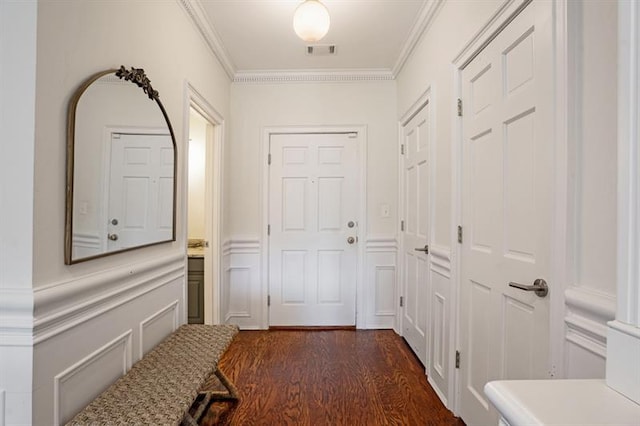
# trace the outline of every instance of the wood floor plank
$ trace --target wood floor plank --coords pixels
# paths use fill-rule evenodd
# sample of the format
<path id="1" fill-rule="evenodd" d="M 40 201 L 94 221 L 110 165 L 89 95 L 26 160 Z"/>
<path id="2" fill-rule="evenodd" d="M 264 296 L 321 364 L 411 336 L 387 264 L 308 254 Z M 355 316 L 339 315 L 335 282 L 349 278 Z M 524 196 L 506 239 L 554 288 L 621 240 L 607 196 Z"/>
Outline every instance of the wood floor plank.
<path id="1" fill-rule="evenodd" d="M 201 424 L 205 426 L 221 425 L 465 425 L 462 421 L 454 417 L 442 404 L 428 383 L 422 366 L 401 337 L 389 330 L 364 331 L 346 330 L 309 331 L 305 330 L 272 330 L 268 331 L 241 331 L 220 361 L 220 367 L 235 384 L 240 395 L 240 402 L 214 402 Z"/>

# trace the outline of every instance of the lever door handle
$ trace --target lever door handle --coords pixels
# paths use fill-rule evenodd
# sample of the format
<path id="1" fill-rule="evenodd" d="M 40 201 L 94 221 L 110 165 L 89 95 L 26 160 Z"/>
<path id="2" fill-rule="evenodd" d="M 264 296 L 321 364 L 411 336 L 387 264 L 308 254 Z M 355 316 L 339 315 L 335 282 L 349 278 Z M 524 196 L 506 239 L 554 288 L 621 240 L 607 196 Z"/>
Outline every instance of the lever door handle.
<path id="1" fill-rule="evenodd" d="M 542 298 L 546 297 L 548 293 L 548 286 L 545 280 L 541 278 L 539 278 L 534 281 L 533 285 L 526 285 L 514 282 L 509 282 L 509 286 L 515 288 L 525 291 L 535 291 L 536 295 Z"/>
<path id="2" fill-rule="evenodd" d="M 421 251 L 427 254 L 429 253 L 429 249 L 428 245 L 425 245 L 424 248 L 416 248 L 413 250 L 417 251 Z"/>

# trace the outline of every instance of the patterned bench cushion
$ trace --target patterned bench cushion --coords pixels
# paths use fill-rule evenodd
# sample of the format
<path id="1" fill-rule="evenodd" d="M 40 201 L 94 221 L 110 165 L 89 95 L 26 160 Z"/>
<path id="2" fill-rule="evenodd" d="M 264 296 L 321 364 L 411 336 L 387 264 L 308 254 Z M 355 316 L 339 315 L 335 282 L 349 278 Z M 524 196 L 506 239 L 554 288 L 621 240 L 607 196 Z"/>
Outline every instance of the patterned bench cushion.
<path id="1" fill-rule="evenodd" d="M 191 324 L 182 326 L 157 346 L 132 367 L 128 373 L 119 379 L 71 420 L 67 425 L 175 425 L 180 423 L 184 414 L 190 407 L 203 383 L 217 368 L 218 361 L 238 331 L 238 327 L 234 325 L 209 325 Z"/>

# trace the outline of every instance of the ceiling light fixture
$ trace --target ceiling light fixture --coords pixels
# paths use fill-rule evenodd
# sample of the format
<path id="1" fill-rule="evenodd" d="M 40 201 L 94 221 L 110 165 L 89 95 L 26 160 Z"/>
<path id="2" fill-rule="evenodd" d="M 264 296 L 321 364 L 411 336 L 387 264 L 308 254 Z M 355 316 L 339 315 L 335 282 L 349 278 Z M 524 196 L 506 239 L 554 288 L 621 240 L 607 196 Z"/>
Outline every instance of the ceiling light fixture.
<path id="1" fill-rule="evenodd" d="M 302 40 L 309 42 L 315 42 L 320 40 L 327 34 L 330 24 L 330 17 L 327 8 L 318 0 L 306 0 L 299 5 L 295 11 L 293 19 L 293 26 L 296 33 Z"/>

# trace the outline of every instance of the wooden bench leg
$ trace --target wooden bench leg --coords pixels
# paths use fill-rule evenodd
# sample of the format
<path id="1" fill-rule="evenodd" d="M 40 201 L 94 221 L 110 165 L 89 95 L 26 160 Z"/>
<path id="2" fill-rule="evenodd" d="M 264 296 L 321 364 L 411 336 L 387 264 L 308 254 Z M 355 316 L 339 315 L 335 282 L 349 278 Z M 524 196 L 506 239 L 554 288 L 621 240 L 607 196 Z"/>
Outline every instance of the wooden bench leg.
<path id="1" fill-rule="evenodd" d="M 238 400 L 238 394 L 237 390 L 235 386 L 219 368 L 215 369 L 215 374 L 218 378 L 222 384 L 227 390 L 227 393 L 222 393 L 218 395 L 217 393 L 213 393 L 212 397 L 215 399 Z"/>
<path id="2" fill-rule="evenodd" d="M 214 400 L 220 400 L 235 401 L 239 399 L 237 388 L 234 385 L 224 373 L 217 367 L 214 371 L 215 379 L 213 379 L 213 375 L 208 379 L 206 383 L 199 391 L 200 398 L 207 397 L 207 402 Z M 221 386 L 224 389 L 220 389 Z"/>

